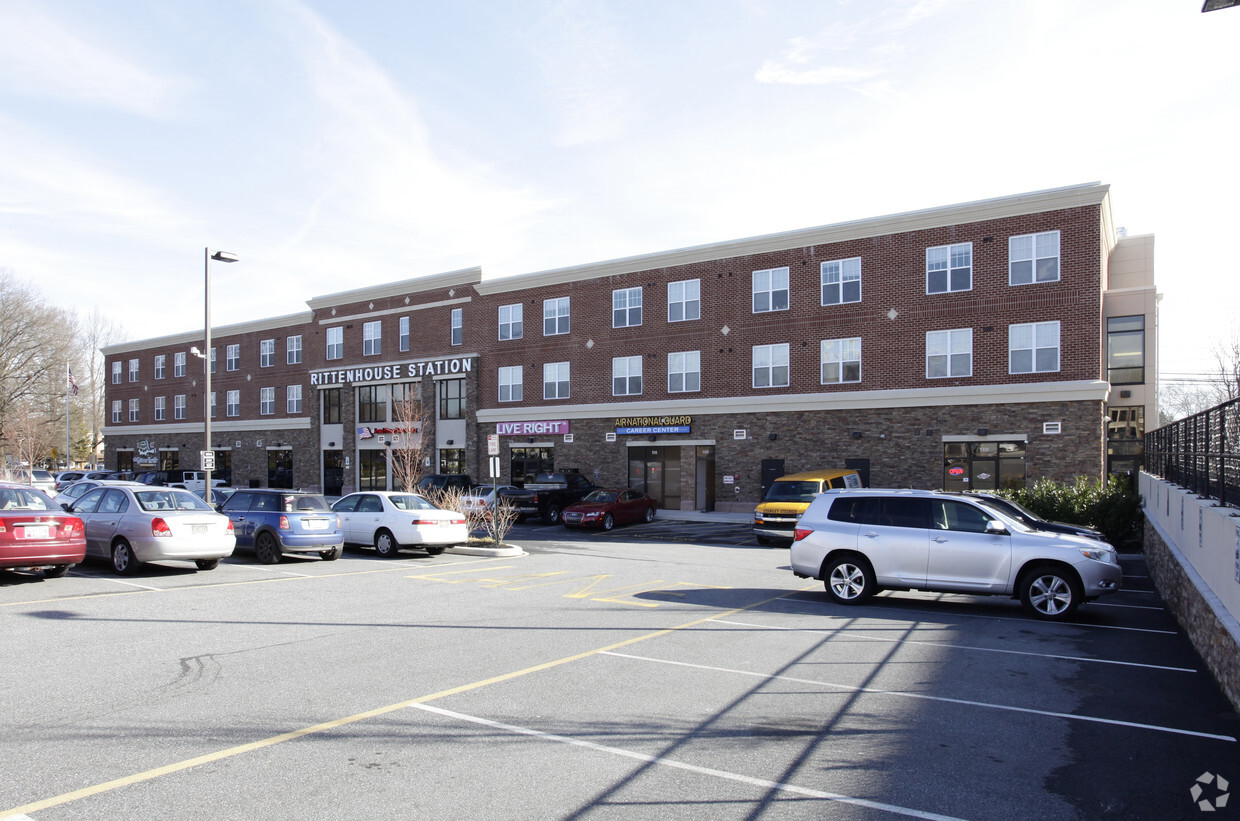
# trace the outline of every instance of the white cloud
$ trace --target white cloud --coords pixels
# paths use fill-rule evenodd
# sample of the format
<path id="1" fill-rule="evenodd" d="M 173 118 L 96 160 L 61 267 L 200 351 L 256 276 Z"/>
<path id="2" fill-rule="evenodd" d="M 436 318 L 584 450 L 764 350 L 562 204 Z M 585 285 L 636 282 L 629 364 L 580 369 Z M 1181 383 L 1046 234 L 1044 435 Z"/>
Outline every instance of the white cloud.
<path id="1" fill-rule="evenodd" d="M 186 84 L 162 71 L 157 73 L 97 43 L 108 40 L 108 33 L 91 30 L 80 20 L 70 23 L 52 18 L 43 7 L 14 2 L 0 6 L 0 31 L 4 31 L 4 46 L 0 51 L 0 82 L 9 93 L 41 98 L 48 97 L 127 111 L 149 117 L 163 117 Z"/>

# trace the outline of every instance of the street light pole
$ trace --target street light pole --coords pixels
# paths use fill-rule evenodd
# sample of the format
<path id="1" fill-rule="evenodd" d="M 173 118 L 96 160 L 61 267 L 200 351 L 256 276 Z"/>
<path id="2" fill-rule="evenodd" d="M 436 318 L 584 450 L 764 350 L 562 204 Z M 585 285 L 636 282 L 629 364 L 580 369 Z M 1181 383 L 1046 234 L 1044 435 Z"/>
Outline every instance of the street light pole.
<path id="1" fill-rule="evenodd" d="M 222 251 L 210 252 L 209 248 L 204 248 L 204 316 L 205 338 L 204 363 L 205 375 L 204 420 L 205 444 L 205 453 L 209 452 L 212 456 L 211 461 L 203 465 L 204 485 L 204 499 L 209 506 L 212 502 L 212 476 L 213 468 L 205 465 L 213 465 L 214 450 L 212 445 L 211 422 L 212 376 L 212 335 L 210 305 L 210 271 L 209 264 L 212 259 L 222 262 L 230 263 L 238 261 L 238 257 L 234 254 Z"/>

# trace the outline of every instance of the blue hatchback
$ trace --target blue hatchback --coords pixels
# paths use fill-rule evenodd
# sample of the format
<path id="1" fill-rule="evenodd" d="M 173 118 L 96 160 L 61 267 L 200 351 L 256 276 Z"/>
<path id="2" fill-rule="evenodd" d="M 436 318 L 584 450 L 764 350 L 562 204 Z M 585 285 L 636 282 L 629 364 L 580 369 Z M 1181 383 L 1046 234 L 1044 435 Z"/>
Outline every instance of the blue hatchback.
<path id="1" fill-rule="evenodd" d="M 254 550 L 260 563 L 270 564 L 278 562 L 283 553 L 318 553 L 324 560 L 333 561 L 343 553 L 344 535 L 339 518 L 322 495 L 281 489 L 250 489 L 236 491 L 222 506 L 220 510 L 232 520 L 238 549 Z"/>

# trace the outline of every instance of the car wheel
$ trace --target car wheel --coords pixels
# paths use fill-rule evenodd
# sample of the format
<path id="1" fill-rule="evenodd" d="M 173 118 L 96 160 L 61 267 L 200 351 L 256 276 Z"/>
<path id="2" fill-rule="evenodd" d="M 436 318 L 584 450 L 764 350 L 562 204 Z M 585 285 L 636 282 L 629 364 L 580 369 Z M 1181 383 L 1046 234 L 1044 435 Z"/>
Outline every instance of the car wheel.
<path id="1" fill-rule="evenodd" d="M 606 531 L 612 530 L 615 524 L 613 515 L 610 513 L 606 513 L 601 522 L 602 529 Z"/>
<path id="2" fill-rule="evenodd" d="M 43 574 L 45 578 L 57 578 L 65 576 L 70 566 L 66 564 L 64 565 L 59 565 L 43 568 Z"/>
<path id="3" fill-rule="evenodd" d="M 655 518 L 655 511 L 653 507 L 648 507 L 645 513 L 644 521 L 648 523 L 653 522 Z"/>
<path id="4" fill-rule="evenodd" d="M 755 537 L 757 544 L 766 546 L 771 544 L 771 539 L 768 537 L 759 535 Z"/>
<path id="5" fill-rule="evenodd" d="M 824 584 L 828 596 L 835 602 L 841 604 L 858 604 L 875 593 L 876 585 L 873 572 L 868 563 L 856 556 L 846 555 L 830 560 L 825 569 Z"/>
<path id="6" fill-rule="evenodd" d="M 137 572 L 141 564 L 133 552 L 132 548 L 126 540 L 121 539 L 114 544 L 112 550 L 112 561 L 115 571 L 121 575 L 131 575 Z"/>
<path id="7" fill-rule="evenodd" d="M 1020 599 L 1025 608 L 1035 617 L 1050 620 L 1063 620 L 1069 618 L 1079 605 L 1083 597 L 1080 584 L 1074 574 L 1056 566 L 1045 565 L 1033 568 L 1022 579 L 1020 587 Z"/>
<path id="8" fill-rule="evenodd" d="M 321 559 L 325 561 L 335 561 L 340 557 L 343 551 L 343 547 L 335 547 L 331 549 L 319 552 Z"/>
<path id="9" fill-rule="evenodd" d="M 262 533 L 256 538 L 255 545 L 255 550 L 259 561 L 264 564 L 274 564 L 279 562 L 281 557 L 281 552 L 275 538 L 269 533 Z"/>
<path id="10" fill-rule="evenodd" d="M 446 550 L 446 545 L 426 545 L 425 549 L 428 555 L 435 556 L 442 554 Z"/>
<path id="11" fill-rule="evenodd" d="M 203 571 L 209 571 L 218 567 L 221 561 L 221 560 L 217 558 L 215 559 L 204 559 L 194 560 L 198 570 Z"/>
<path id="12" fill-rule="evenodd" d="M 544 521 L 548 524 L 555 524 L 561 521 L 561 510 L 559 506 L 555 504 L 548 505 L 548 507 L 544 516 Z"/>
<path id="13" fill-rule="evenodd" d="M 374 543 L 375 549 L 379 556 L 386 558 L 396 556 L 399 549 L 399 545 L 396 541 L 391 533 L 386 529 L 381 529 L 376 532 L 374 539 Z"/>

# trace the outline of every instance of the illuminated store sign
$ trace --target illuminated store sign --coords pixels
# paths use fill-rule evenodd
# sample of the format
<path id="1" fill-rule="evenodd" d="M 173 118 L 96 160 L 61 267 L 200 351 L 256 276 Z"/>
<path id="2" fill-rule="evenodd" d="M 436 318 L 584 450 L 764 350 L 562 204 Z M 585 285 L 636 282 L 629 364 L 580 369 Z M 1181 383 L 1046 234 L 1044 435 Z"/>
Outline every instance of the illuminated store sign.
<path id="1" fill-rule="evenodd" d="M 500 422 L 496 424 L 496 434 L 501 435 L 513 435 L 517 436 L 526 435 L 558 435 L 570 433 L 570 424 L 568 420 L 552 420 L 545 421 Z"/>
<path id="2" fill-rule="evenodd" d="M 472 371 L 473 358 L 454 358 L 402 364 L 390 364 L 316 372 L 310 373 L 310 385 L 314 386 L 363 382 L 400 380 L 447 374 L 466 374 Z"/>
<path id="3" fill-rule="evenodd" d="M 615 419 L 616 434 L 642 435 L 653 434 L 689 433 L 691 429 L 692 416 L 659 416 L 619 417 Z"/>

